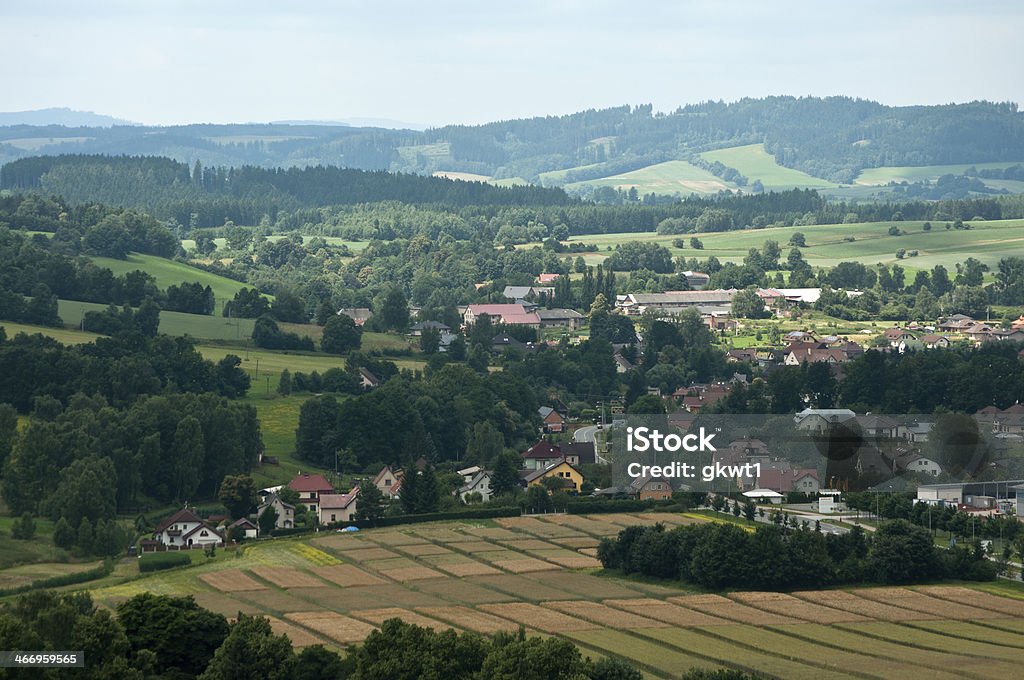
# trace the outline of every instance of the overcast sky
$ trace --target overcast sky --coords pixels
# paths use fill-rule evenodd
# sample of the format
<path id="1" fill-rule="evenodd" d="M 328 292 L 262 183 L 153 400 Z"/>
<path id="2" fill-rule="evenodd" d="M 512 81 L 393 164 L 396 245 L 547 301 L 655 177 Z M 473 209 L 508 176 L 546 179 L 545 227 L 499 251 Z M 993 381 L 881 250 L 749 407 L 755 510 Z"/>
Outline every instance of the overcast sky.
<path id="1" fill-rule="evenodd" d="M 751 0 L 635 1 L 623 3 L 599 0 L 488 2 L 230 0 L 0 0 L 0 110 L 11 111 L 64 106 L 154 124 L 374 117 L 437 125 L 567 113 L 593 107 L 649 103 L 662 112 L 696 101 L 776 94 L 858 96 L 896 105 L 977 100 L 1024 101 L 1024 2 L 861 0 L 855 2 Z"/>

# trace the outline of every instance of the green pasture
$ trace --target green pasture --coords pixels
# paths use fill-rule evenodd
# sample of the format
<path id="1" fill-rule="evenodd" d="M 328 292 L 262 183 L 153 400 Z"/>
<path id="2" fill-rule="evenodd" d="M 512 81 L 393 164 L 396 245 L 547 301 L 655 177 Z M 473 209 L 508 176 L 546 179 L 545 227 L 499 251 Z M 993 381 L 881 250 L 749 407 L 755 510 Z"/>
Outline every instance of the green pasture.
<path id="1" fill-rule="evenodd" d="M 597 187 L 602 186 L 627 189 L 634 186 L 640 194 L 650 193 L 687 195 L 692 193 L 701 194 L 713 194 L 724 189 L 735 187 L 712 174 L 685 161 L 679 160 L 672 160 L 617 175 L 567 184 L 564 187 L 569 190 L 587 186 Z"/>
<path id="2" fill-rule="evenodd" d="M 7 321 L 0 321 L 0 328 L 4 328 L 9 339 L 19 333 L 30 335 L 40 333 L 46 336 L 51 337 L 64 344 L 69 345 L 89 343 L 102 336 L 98 334 L 71 329 L 52 328 L 15 323 Z"/>
<path id="3" fill-rule="evenodd" d="M 972 167 L 979 170 L 988 169 L 1002 169 L 1023 163 L 1024 161 L 1018 162 L 998 162 L 966 164 L 915 166 L 900 166 L 869 168 L 862 171 L 855 180 L 855 184 L 868 185 L 883 185 L 893 182 L 931 182 L 946 174 L 961 175 Z M 982 180 L 987 184 L 995 180 Z"/>
<path id="4" fill-rule="evenodd" d="M 91 261 L 98 266 L 110 269 L 116 275 L 122 275 L 135 270 L 142 270 L 155 278 L 159 288 L 164 289 L 171 285 L 198 282 L 205 286 L 210 286 L 218 303 L 218 308 L 223 307 L 223 302 L 230 299 L 241 289 L 247 287 L 244 283 L 239 282 L 201 270 L 183 263 L 151 255 L 132 253 L 124 260 L 102 257 L 91 257 Z"/>
<path id="5" fill-rule="evenodd" d="M 881 262 L 889 264 L 897 262 L 909 270 L 930 269 L 939 263 L 954 272 L 956 264 L 971 256 L 993 267 L 1005 256 L 1024 256 L 1024 220 L 971 221 L 969 230 L 945 229 L 945 222 L 933 222 L 931 232 L 924 232 L 922 221 L 887 222 L 763 228 L 697 234 L 663 235 L 651 232 L 576 235 L 568 240 L 598 245 L 599 252 L 586 254 L 583 258 L 592 264 L 603 261 L 610 252 L 606 249 L 631 241 L 652 242 L 664 245 L 676 256 L 705 259 L 712 255 L 724 262 L 741 262 L 751 248 L 760 248 L 766 240 L 775 240 L 782 246 L 784 257 L 792 247 L 787 243 L 794 232 L 804 233 L 807 246 L 801 249 L 804 257 L 812 266 L 831 267 L 843 261 L 858 261 L 871 265 Z M 919 256 L 898 260 L 895 253 L 899 249 L 919 251 Z M 689 243 L 691 236 L 697 236 L 705 247 L 701 250 L 692 249 Z M 895 224 L 904 234 L 890 237 L 888 229 Z M 676 248 L 671 244 L 678 239 L 684 240 L 685 248 Z"/>
<path id="6" fill-rule="evenodd" d="M 541 183 L 560 183 L 564 181 L 566 176 L 569 172 L 594 168 L 599 167 L 601 163 L 590 164 L 557 170 L 555 170 L 539 173 L 538 177 Z"/>
<path id="7" fill-rule="evenodd" d="M 773 156 L 765 151 L 763 144 L 753 144 L 701 153 L 701 157 L 710 162 L 718 161 L 727 166 L 734 168 L 747 177 L 749 181 L 760 180 L 767 190 L 780 190 L 796 188 L 834 188 L 836 184 L 778 164 Z"/>

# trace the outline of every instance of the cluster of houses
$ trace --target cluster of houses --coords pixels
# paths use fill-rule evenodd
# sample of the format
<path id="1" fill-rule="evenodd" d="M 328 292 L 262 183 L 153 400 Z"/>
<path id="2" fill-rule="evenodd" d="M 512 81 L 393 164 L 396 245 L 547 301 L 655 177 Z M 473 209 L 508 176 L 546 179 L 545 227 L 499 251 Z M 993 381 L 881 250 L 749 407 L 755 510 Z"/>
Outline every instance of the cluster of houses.
<path id="1" fill-rule="evenodd" d="M 238 533 L 245 538 L 256 538 L 259 534 L 260 518 L 271 508 L 275 514 L 275 529 L 291 529 L 295 527 L 297 505 L 314 514 L 319 524 L 324 525 L 355 520 L 360 488 L 356 486 L 346 493 L 338 493 L 322 474 L 301 473 L 285 485 L 261 489 L 258 493 L 258 504 L 255 513 L 232 522 L 226 516 L 214 515 L 203 519 L 187 506 L 158 524 L 151 539 L 144 539 L 141 543 L 142 551 L 192 549 L 223 545 L 232 534 Z M 283 501 L 280 491 L 286 486 L 298 494 L 298 501 L 294 504 Z"/>
<path id="2" fill-rule="evenodd" d="M 844 363 L 861 355 L 865 351 L 862 346 L 842 336 L 834 335 L 823 336 L 819 339 L 816 334 L 810 331 L 792 331 L 781 338 L 785 344 L 782 348 L 745 348 L 727 350 L 726 360 L 732 362 L 744 362 L 764 368 L 780 366 L 798 366 L 804 363 L 826 363 L 832 365 Z"/>

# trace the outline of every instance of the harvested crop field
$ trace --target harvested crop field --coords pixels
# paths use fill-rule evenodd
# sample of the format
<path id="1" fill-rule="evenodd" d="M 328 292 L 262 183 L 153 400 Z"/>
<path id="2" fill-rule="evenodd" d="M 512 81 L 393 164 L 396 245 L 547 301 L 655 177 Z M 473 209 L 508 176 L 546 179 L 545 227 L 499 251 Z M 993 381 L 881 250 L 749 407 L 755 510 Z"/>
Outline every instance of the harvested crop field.
<path id="1" fill-rule="evenodd" d="M 378 625 L 389 619 L 398 618 L 410 624 L 431 628 L 439 631 L 454 628 L 450 624 L 424 616 L 408 609 L 396 608 L 378 608 L 380 609 L 359 610 L 352 612 L 352 616 Z"/>
<path id="2" fill-rule="evenodd" d="M 689 595 L 685 596 L 668 597 L 670 602 L 689 608 L 695 609 L 716 616 L 738 622 L 756 625 L 773 625 L 798 622 L 792 618 L 754 608 L 728 599 L 719 595 Z"/>
<path id="3" fill-rule="evenodd" d="M 322 581 L 309 573 L 289 567 L 267 567 L 261 566 L 250 569 L 251 573 L 258 577 L 266 580 L 281 588 L 318 587 L 325 585 Z"/>
<path id="4" fill-rule="evenodd" d="M 527 557 L 522 559 L 515 559 L 495 561 L 494 565 L 506 571 L 517 574 L 545 571 L 559 568 L 559 566 L 542 560 Z"/>
<path id="5" fill-rule="evenodd" d="M 360 620 L 329 611 L 316 611 L 314 612 L 299 612 L 288 614 L 286 618 L 313 630 L 319 634 L 343 644 L 350 644 L 362 642 L 375 628 L 375 626 Z"/>
<path id="6" fill-rule="evenodd" d="M 832 623 L 865 621 L 871 619 L 856 613 L 835 609 L 799 599 L 790 595 L 779 593 L 738 593 L 731 593 L 730 598 L 755 608 L 782 615 L 815 623 Z"/>
<path id="7" fill-rule="evenodd" d="M 385 580 L 364 571 L 352 565 L 346 564 L 313 568 L 313 572 L 322 578 L 343 587 L 380 584 L 385 583 Z"/>
<path id="8" fill-rule="evenodd" d="M 597 628 L 596 624 L 566 615 L 537 605 L 524 603 L 498 603 L 480 605 L 479 609 L 506 619 L 516 623 L 548 633 L 559 633 L 565 631 L 576 631 Z"/>
<path id="9" fill-rule="evenodd" d="M 616 609 L 600 603 L 585 601 L 547 601 L 543 606 L 605 626 L 616 628 L 632 628 L 665 627 L 667 623 L 636 614 Z"/>
<path id="10" fill-rule="evenodd" d="M 339 551 L 344 558 L 360 562 L 398 558 L 400 555 L 388 549 L 376 547 L 358 548 Z"/>
<path id="11" fill-rule="evenodd" d="M 282 634 L 287 635 L 289 639 L 295 647 L 302 647 L 319 644 L 323 644 L 326 641 L 320 638 L 306 630 L 281 619 L 271 616 L 266 618 L 268 618 L 274 634 L 280 635 Z"/>
<path id="12" fill-rule="evenodd" d="M 1016 617 L 1024 617 L 1024 600 L 1018 600 L 993 595 L 961 587 L 930 586 L 919 588 L 918 591 L 933 597 L 998 612 Z"/>
<path id="13" fill-rule="evenodd" d="M 237 592 L 262 590 L 268 587 L 240 570 L 230 569 L 202 574 L 199 578 L 212 587 L 222 592 Z"/>
<path id="14" fill-rule="evenodd" d="M 429 607 L 419 608 L 418 611 L 432 618 L 447 622 L 459 628 L 485 634 L 490 634 L 502 631 L 514 631 L 518 629 L 517 624 L 504 618 L 466 607 L 458 606 L 450 607 Z"/>
<path id="15" fill-rule="evenodd" d="M 680 582 L 624 578 L 610 572 L 579 570 L 599 565 L 590 555 L 600 535 L 619 533 L 624 523 L 663 521 L 667 525 L 696 522 L 701 518 L 642 513 L 622 513 L 610 516 L 552 515 L 365 530 L 358 535 L 322 534 L 314 538 L 289 537 L 250 543 L 240 552 L 223 551 L 186 569 L 148 574 L 91 588 L 96 603 L 109 608 L 140 592 L 195 596 L 198 603 L 233 618 L 240 612 L 272 617 L 274 629 L 290 636 L 298 645 L 321 644 L 339 647 L 358 643 L 390 617 L 440 629 L 452 628 L 490 634 L 526 626 L 532 635 L 551 635 L 576 641 L 585 655 L 630 659 L 652 680 L 669 680 L 693 668 L 736 668 L 759 676 L 803 680 L 878 678 L 946 680 L 1019 677 L 1024 650 L 1024 590 L 1011 582 L 941 586 L 800 591 L 786 594 L 748 592 L 696 593 Z"/>
<path id="16" fill-rule="evenodd" d="M 606 600 L 605 604 L 623 611 L 637 614 L 680 627 L 724 625 L 732 622 L 702 612 L 651 598 L 636 598 L 631 599 Z"/>
<path id="17" fill-rule="evenodd" d="M 930 597 L 915 591 L 899 588 L 879 588 L 853 591 L 855 595 L 874 601 L 890 604 L 914 611 L 920 611 L 936 615 L 941 618 L 950 619 L 966 620 L 996 618 L 1004 618 L 1006 614 Z"/>
<path id="18" fill-rule="evenodd" d="M 811 602 L 835 609 L 841 613 L 847 612 L 860 615 L 871 619 L 885 621 L 911 621 L 936 619 L 936 615 L 926 612 L 911 610 L 857 596 L 849 592 L 836 590 L 828 591 L 808 591 L 793 593 L 795 597 L 807 600 Z"/>
<path id="19" fill-rule="evenodd" d="M 444 578 L 445 574 L 429 568 L 421 566 L 406 567 L 382 571 L 384 575 L 391 579 L 402 582 L 425 580 L 437 578 Z"/>

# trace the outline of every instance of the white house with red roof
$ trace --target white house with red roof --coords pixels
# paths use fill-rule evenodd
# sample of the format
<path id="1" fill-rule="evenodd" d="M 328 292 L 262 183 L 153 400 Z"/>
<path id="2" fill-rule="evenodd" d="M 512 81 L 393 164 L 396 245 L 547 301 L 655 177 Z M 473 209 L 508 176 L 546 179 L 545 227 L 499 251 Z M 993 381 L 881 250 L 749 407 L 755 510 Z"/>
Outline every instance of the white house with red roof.
<path id="1" fill-rule="evenodd" d="M 354 521 L 357 510 L 357 498 L 360 491 L 359 486 L 355 486 L 347 494 L 322 494 L 319 499 L 319 523 L 323 525 L 341 522 Z"/>
<path id="2" fill-rule="evenodd" d="M 155 540 L 160 544 L 169 548 L 182 549 L 189 549 L 195 547 L 205 547 L 211 545 L 220 546 L 224 545 L 224 538 L 219 532 L 186 507 L 161 522 L 156 528 L 154 535 Z"/>
<path id="3" fill-rule="evenodd" d="M 335 493 L 333 487 L 322 475 L 317 474 L 301 473 L 291 480 L 287 486 L 299 493 L 299 503 L 318 515 L 320 495 Z"/>
<path id="4" fill-rule="evenodd" d="M 507 304 L 476 304 L 468 306 L 463 316 L 463 321 L 466 326 L 472 326 L 480 316 L 485 315 L 491 318 L 494 323 L 500 323 L 508 325 L 526 325 L 536 328 L 540 328 L 540 317 L 534 312 L 529 312 L 523 304 L 511 303 Z"/>
<path id="5" fill-rule="evenodd" d="M 542 470 L 556 461 L 564 459 L 565 455 L 559 447 L 546 440 L 540 440 L 529 449 L 521 454 L 524 464 L 525 469 L 530 470 Z"/>

